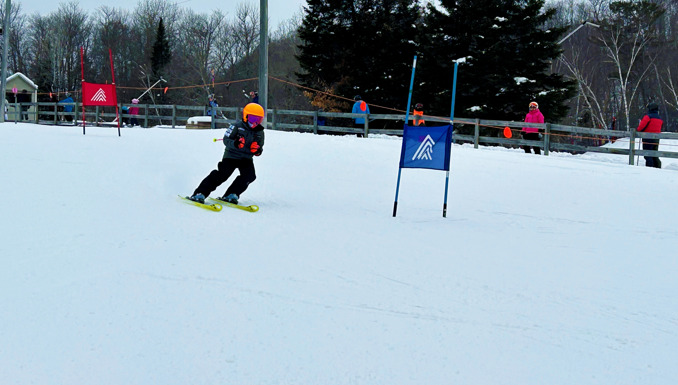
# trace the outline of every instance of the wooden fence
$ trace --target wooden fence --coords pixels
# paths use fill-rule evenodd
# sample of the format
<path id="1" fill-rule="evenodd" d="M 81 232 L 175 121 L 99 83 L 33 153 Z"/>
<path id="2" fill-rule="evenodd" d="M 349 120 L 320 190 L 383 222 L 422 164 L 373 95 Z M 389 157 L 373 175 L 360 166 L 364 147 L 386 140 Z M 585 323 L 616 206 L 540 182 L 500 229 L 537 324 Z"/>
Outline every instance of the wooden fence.
<path id="1" fill-rule="evenodd" d="M 455 129 L 454 142 L 472 143 L 476 149 L 480 145 L 494 145 L 514 148 L 526 145 L 540 147 L 546 156 L 553 151 L 576 153 L 593 152 L 614 154 L 628 156 L 629 164 L 634 165 L 634 156 L 655 156 L 667 158 L 678 158 L 678 151 L 650 151 L 637 149 L 636 139 L 669 139 L 678 140 L 678 133 L 662 133 L 658 134 L 621 131 L 561 125 L 548 123 L 541 124 L 507 121 L 454 118 Z M 359 134 L 367 137 L 371 134 L 402 135 L 402 126 L 406 116 L 398 114 L 368 114 L 363 127 L 353 127 L 353 118 L 366 116 L 361 114 L 290 110 L 268 109 L 268 129 L 285 131 L 308 132 L 316 134 Z M 47 103 L 9 103 L 7 121 L 26 121 L 40 124 L 77 125 L 82 116 L 82 106 L 78 102 L 69 104 Z M 124 121 L 136 117 L 142 127 L 161 125 L 181 129 L 192 116 L 206 116 L 207 106 L 165 105 L 138 104 L 140 115 L 120 114 Z M 242 116 L 242 109 L 238 107 L 217 107 L 217 117 L 211 120 L 211 128 L 221 128 L 240 120 Z M 114 120 L 116 115 L 112 107 L 87 107 L 86 112 L 86 119 L 90 124 L 107 125 Z M 629 138 L 628 148 L 615 148 L 573 143 L 583 137 L 595 142 L 603 143 L 622 138 Z M 542 140 L 537 141 L 529 141 L 522 139 L 517 135 L 524 126 L 536 127 L 540 128 Z M 427 123 L 445 124 L 450 122 L 449 118 L 425 116 Z M 513 138 L 505 138 L 502 134 L 505 127 L 509 127 L 515 134 Z M 65 105 L 72 105 L 75 112 L 62 112 Z M 36 106 L 33 111 L 21 112 L 21 107 Z M 370 123 L 379 122 L 380 128 L 370 128 Z M 120 104 L 120 108 L 133 106 L 129 104 Z"/>

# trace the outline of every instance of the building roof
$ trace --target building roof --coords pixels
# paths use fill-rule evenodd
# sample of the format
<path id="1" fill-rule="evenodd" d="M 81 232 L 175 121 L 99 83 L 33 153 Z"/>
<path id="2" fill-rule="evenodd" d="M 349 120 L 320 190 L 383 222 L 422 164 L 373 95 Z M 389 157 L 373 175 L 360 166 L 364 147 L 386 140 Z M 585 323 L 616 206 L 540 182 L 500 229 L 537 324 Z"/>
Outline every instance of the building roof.
<path id="1" fill-rule="evenodd" d="M 38 86 L 30 79 L 26 76 L 20 72 L 17 72 L 7 78 L 7 82 L 8 82 L 18 77 L 28 84 L 28 85 L 37 90 Z"/>

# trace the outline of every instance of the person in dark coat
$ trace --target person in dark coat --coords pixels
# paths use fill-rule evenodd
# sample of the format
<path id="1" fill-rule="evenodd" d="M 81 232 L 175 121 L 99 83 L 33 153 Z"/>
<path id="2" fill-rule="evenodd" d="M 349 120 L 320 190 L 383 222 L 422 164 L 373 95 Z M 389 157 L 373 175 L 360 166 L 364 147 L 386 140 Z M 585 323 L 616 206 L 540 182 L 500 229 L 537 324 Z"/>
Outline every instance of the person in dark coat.
<path id="1" fill-rule="evenodd" d="M 258 104 L 259 97 L 258 95 L 258 91 L 251 91 L 248 93 L 244 89 L 242 90 L 245 97 L 246 98 L 248 99 L 248 103 L 256 103 Z"/>
<path id="2" fill-rule="evenodd" d="M 26 89 L 23 89 L 19 95 L 18 94 L 18 99 L 17 99 L 19 103 L 22 103 L 21 108 L 21 120 L 29 120 L 28 111 L 30 107 L 29 105 L 24 105 L 23 103 L 32 103 L 31 96 Z"/>
<path id="3" fill-rule="evenodd" d="M 264 109 L 260 104 L 250 103 L 243 108 L 243 120 L 231 126 L 227 129 L 223 138 L 225 149 L 224 154 L 216 169 L 203 179 L 192 195 L 188 199 L 201 203 L 216 189 L 230 177 L 237 168 L 240 174 L 239 174 L 228 188 L 220 200 L 236 204 L 241 195 L 256 178 L 253 157 L 262 155 L 264 140 L 264 128 L 261 124 L 264 118 Z"/>
<path id="4" fill-rule="evenodd" d="M 326 117 L 322 116 L 318 116 L 317 121 L 317 125 L 320 126 L 325 126 L 326 124 Z M 324 112 L 324 110 L 325 109 L 321 108 L 317 111 L 320 113 Z"/>
<path id="5" fill-rule="evenodd" d="M 657 103 L 649 103 L 647 106 L 648 112 L 642 119 L 637 128 L 637 132 L 660 133 L 663 125 L 663 121 L 659 115 L 659 107 Z M 653 151 L 657 151 L 659 146 L 659 139 L 642 138 L 642 146 L 643 150 Z M 644 156 L 647 167 L 661 168 L 661 162 L 658 156 Z"/>

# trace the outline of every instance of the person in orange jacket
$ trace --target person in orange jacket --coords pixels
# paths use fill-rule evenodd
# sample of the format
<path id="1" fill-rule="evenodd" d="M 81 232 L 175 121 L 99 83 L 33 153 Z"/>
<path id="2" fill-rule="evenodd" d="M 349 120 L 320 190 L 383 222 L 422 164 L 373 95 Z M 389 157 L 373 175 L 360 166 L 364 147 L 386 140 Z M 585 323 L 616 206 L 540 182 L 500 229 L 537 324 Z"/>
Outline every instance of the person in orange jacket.
<path id="1" fill-rule="evenodd" d="M 663 121 L 659 115 L 659 107 L 657 103 L 652 102 L 647 105 L 648 112 L 642 119 L 637 128 L 637 132 L 660 133 L 663 125 Z M 657 151 L 659 146 L 659 139 L 642 138 L 642 150 Z M 661 162 L 659 158 L 655 156 L 644 156 L 647 167 L 661 168 Z"/>
<path id="2" fill-rule="evenodd" d="M 425 121 L 423 118 L 423 104 L 421 103 L 416 103 L 413 112 L 413 125 L 416 126 L 425 126 Z"/>

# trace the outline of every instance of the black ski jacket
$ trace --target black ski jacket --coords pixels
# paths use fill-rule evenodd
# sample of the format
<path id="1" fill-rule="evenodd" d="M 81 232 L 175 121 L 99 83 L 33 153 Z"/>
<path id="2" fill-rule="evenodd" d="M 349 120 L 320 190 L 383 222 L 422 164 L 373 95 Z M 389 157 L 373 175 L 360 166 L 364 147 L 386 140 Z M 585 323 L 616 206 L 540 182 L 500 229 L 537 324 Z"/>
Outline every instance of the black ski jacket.
<path id="1" fill-rule="evenodd" d="M 226 129 L 223 141 L 225 148 L 223 159 L 252 159 L 255 154 L 251 152 L 251 144 L 256 141 L 260 147 L 259 156 L 263 150 L 264 140 L 265 139 L 263 126 L 259 125 L 251 129 L 246 122 L 241 121 L 232 125 Z M 245 139 L 245 144 L 243 148 L 237 148 L 235 144 L 235 139 L 241 134 Z"/>

